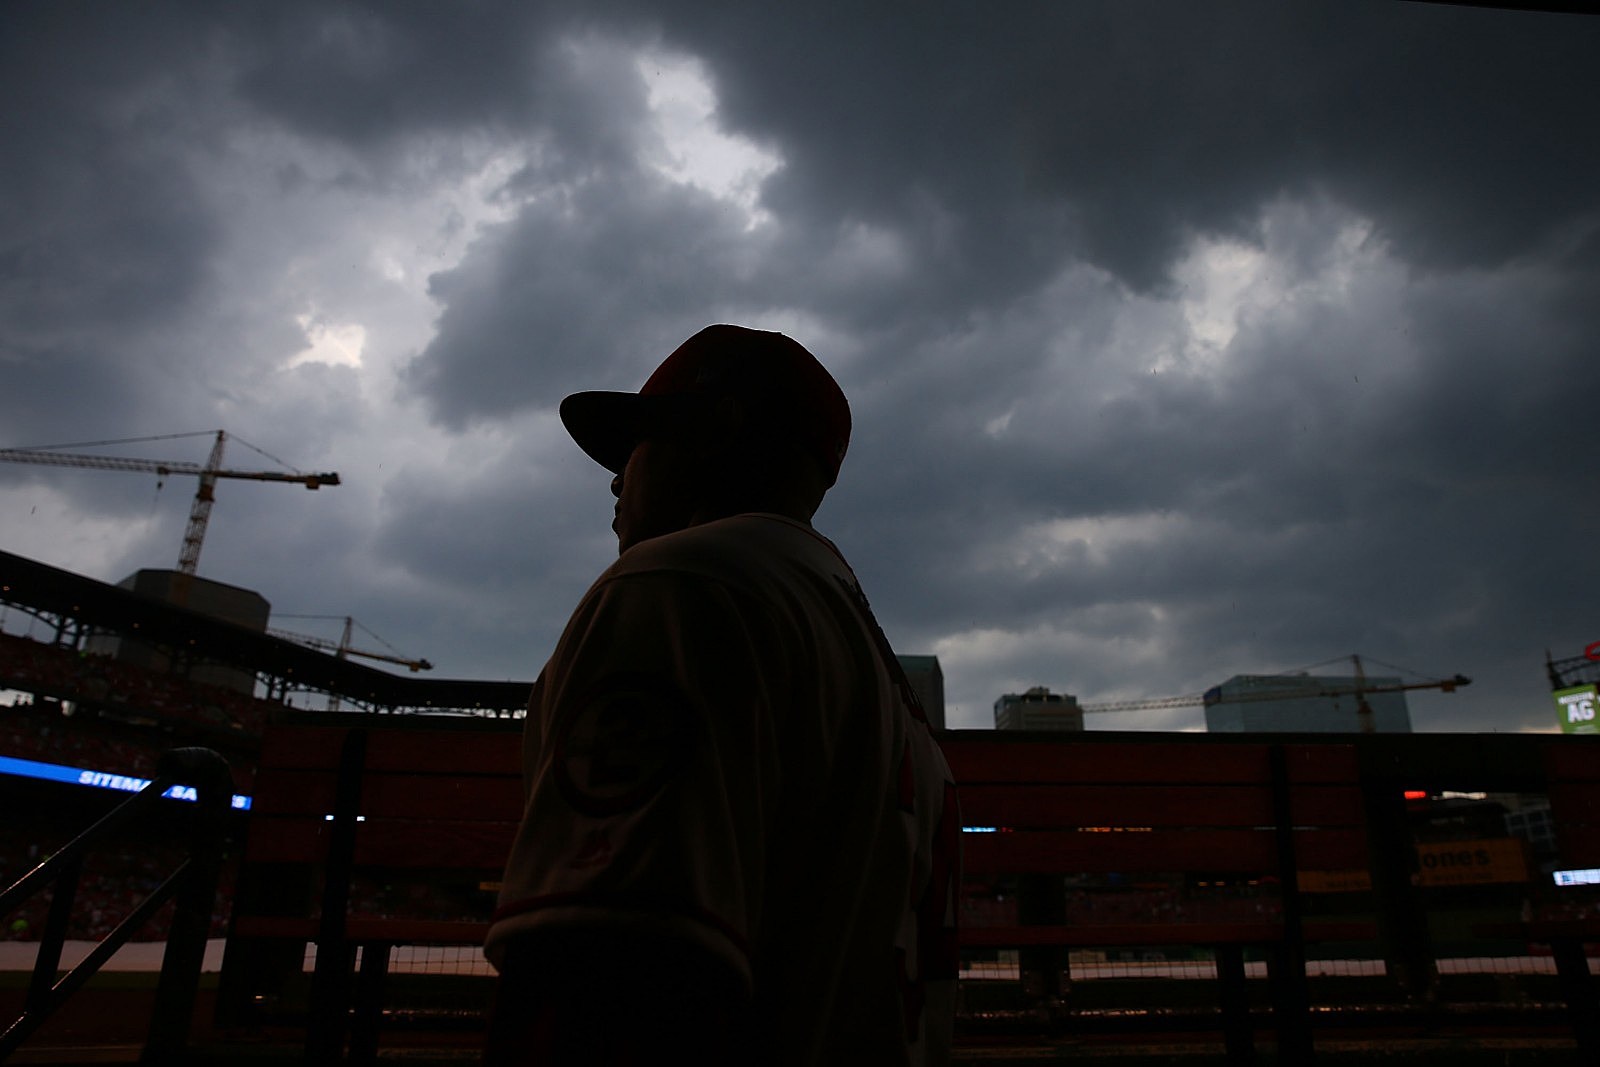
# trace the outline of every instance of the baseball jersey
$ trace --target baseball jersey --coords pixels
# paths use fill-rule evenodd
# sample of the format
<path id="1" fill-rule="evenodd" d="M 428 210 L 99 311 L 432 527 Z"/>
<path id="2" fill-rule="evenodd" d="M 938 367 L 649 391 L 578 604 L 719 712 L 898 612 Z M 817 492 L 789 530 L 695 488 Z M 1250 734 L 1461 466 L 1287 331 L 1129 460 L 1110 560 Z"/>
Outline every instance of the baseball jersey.
<path id="1" fill-rule="evenodd" d="M 485 954 L 498 963 L 506 940 L 553 927 L 645 930 L 684 941 L 724 962 L 745 984 L 751 1028 L 765 1062 L 777 1064 L 940 1064 L 948 1057 L 958 957 L 955 937 L 960 827 L 951 774 L 849 566 L 835 548 L 807 525 L 776 515 L 747 513 L 644 541 L 623 554 L 584 595 L 535 688 L 524 733 L 526 809 L 508 864 Z"/>

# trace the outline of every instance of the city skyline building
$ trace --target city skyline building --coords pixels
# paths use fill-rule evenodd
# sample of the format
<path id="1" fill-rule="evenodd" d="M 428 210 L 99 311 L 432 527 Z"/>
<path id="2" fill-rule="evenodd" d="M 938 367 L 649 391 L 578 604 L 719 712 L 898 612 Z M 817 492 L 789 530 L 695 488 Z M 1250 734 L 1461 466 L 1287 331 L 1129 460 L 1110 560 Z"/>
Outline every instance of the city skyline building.
<path id="1" fill-rule="evenodd" d="M 946 725 L 945 694 L 942 670 L 936 655 L 897 655 L 895 655 L 932 728 L 944 729 Z"/>
<path id="2" fill-rule="evenodd" d="M 1411 733 L 1412 727 L 1405 691 L 1396 691 L 1403 681 L 1397 677 L 1367 677 L 1297 674 L 1293 675 L 1236 675 L 1204 694 L 1204 713 L 1207 732 Z M 1361 712 L 1363 700 L 1371 713 Z"/>
<path id="3" fill-rule="evenodd" d="M 1020 694 L 1009 693 L 1001 696 L 994 704 L 995 729 L 1004 730 L 1027 730 L 1084 731 L 1084 714 L 1076 697 L 1070 694 L 1054 694 L 1045 686 L 1035 686 Z"/>

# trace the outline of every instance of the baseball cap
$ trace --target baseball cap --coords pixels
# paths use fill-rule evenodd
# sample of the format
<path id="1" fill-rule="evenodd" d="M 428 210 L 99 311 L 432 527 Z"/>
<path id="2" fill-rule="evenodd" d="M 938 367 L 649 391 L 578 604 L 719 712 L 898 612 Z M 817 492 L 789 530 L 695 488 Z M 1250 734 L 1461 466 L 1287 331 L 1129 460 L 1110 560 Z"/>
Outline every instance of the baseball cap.
<path id="1" fill-rule="evenodd" d="M 570 435 L 584 452 L 613 473 L 621 473 L 638 441 L 688 426 L 721 396 L 741 400 L 751 425 L 758 426 L 773 442 L 786 441 L 802 447 L 821 467 L 830 488 L 835 481 L 848 444 L 851 423 L 848 402 L 834 378 L 804 346 L 784 334 L 726 324 L 710 325 L 685 341 L 662 362 L 637 392 L 583 391 L 564 398 L 559 414 Z"/>

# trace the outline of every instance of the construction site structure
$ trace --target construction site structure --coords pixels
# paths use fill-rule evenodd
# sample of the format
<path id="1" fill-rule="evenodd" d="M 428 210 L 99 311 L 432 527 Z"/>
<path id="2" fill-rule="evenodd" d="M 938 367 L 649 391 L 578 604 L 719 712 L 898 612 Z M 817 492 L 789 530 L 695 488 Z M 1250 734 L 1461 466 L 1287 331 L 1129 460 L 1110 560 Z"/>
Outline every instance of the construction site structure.
<path id="1" fill-rule="evenodd" d="M 175 475 L 196 476 L 199 480 L 184 536 L 177 569 L 178 573 L 191 576 L 195 574 L 214 499 L 215 482 L 223 478 L 300 484 L 312 490 L 341 484 L 337 472 L 310 473 L 292 470 L 282 471 L 241 470 L 224 468 L 222 464 L 228 435 L 220 430 L 90 442 L 57 446 L 0 449 L 0 461 L 66 467 L 156 474 L 160 478 Z M 213 435 L 215 440 L 205 464 L 63 452 L 57 449 L 135 443 Z M 174 590 L 175 602 L 180 604 L 186 601 L 186 588 L 181 582 Z M 283 463 L 247 442 L 240 442 L 276 462 Z"/>
<path id="2" fill-rule="evenodd" d="M 434 665 L 425 659 L 407 657 L 392 650 L 388 653 L 360 649 L 352 646 L 353 628 L 359 624 L 350 616 L 307 615 L 279 616 L 279 617 L 317 619 L 341 619 L 344 625 L 342 636 L 337 641 L 283 629 L 269 627 L 266 631 L 269 635 L 293 641 L 311 648 L 333 653 L 338 657 L 356 656 L 405 666 L 412 672 L 432 670 Z"/>
<path id="3" fill-rule="evenodd" d="M 339 659 L 354 656 L 401 665 L 413 672 L 432 670 L 433 666 L 428 660 L 403 656 L 384 640 L 349 615 L 279 615 L 279 618 L 342 620 L 343 626 L 340 639 L 335 641 L 284 629 L 270 628 L 266 631 L 269 635 L 292 641 L 310 648 L 332 653 Z M 360 649 L 352 645 L 353 631 L 356 626 L 391 650 L 387 653 Z M 340 707 L 340 699 L 337 693 L 329 692 L 327 711 L 337 711 Z"/>
<path id="4" fill-rule="evenodd" d="M 1224 685 L 1213 687 L 1203 693 L 1161 698 L 1085 704 L 1078 709 L 1084 713 L 1126 712 L 1200 706 L 1213 707 L 1219 704 L 1349 697 L 1355 698 L 1358 732 L 1371 733 L 1376 731 L 1375 714 L 1368 696 L 1431 689 L 1449 693 L 1471 684 L 1471 679 L 1463 675 L 1409 682 L 1392 679 L 1376 679 L 1369 682 L 1362 659 L 1357 653 L 1348 657 L 1353 667 L 1353 675 L 1348 683 L 1320 687 L 1292 685 L 1298 681 L 1311 681 L 1313 676 L 1300 673 L 1268 676 L 1236 676 L 1254 679 L 1281 679 L 1290 685 L 1255 692 L 1245 691 L 1224 692 Z"/>

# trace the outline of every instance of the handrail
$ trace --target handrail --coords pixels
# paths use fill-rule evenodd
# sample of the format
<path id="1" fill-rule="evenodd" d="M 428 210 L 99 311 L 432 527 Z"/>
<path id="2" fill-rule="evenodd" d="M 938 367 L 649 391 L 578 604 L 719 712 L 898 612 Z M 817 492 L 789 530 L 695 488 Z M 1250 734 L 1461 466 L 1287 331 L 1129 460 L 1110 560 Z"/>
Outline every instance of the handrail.
<path id="1" fill-rule="evenodd" d="M 0 1036 L 0 1062 L 7 1058 L 128 941 L 166 901 L 175 897 L 177 902 L 161 970 L 142 1063 L 172 1062 L 186 1047 L 216 889 L 233 783 L 228 764 L 218 753 L 202 747 L 169 750 L 159 760 L 155 779 L 0 894 L 0 916 L 48 886 L 53 886 L 51 904 L 22 1014 Z M 194 786 L 198 805 L 186 860 L 67 974 L 55 980 L 67 926 L 85 854 L 137 818 L 154 814 L 156 803 L 173 785 Z"/>

